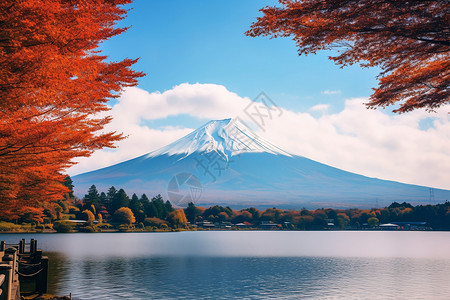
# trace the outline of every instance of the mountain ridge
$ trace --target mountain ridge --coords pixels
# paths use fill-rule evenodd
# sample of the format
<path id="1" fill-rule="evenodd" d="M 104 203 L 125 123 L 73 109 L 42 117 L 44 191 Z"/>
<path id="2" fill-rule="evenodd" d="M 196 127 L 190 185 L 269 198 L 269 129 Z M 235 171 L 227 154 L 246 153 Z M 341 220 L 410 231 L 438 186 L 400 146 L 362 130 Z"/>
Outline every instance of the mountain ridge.
<path id="1" fill-rule="evenodd" d="M 204 206 L 217 204 L 238 207 L 302 207 L 309 208 L 326 207 L 345 208 L 354 207 L 369 208 L 381 205 L 388 205 L 393 201 L 420 204 L 429 202 L 430 188 L 373 178 L 349 172 L 317 162 L 302 156 L 290 154 L 258 136 L 240 121 L 232 119 L 210 121 L 193 132 L 166 146 L 133 159 L 101 169 L 81 174 L 73 177 L 76 195 L 82 195 L 93 183 L 101 190 L 105 190 L 112 186 L 134 193 L 145 193 L 150 196 L 160 194 L 178 206 L 185 206 L 189 200 Z M 450 199 L 450 191 L 433 188 L 435 201 L 444 201 Z"/>

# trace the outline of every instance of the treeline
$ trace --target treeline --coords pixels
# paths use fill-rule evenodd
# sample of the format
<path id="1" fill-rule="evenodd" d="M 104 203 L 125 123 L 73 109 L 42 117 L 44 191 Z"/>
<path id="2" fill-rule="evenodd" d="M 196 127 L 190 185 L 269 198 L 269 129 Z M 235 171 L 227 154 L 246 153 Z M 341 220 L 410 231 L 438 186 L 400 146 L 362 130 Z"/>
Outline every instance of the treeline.
<path id="1" fill-rule="evenodd" d="M 164 201 L 160 194 L 150 199 L 144 194 L 139 197 L 135 194 L 132 194 L 131 199 L 123 189 L 118 190 L 113 186 L 106 192 L 99 193 L 95 185 L 92 185 L 85 196 L 83 197 L 82 202 L 78 203 L 77 206 L 81 212 L 85 210 L 89 210 L 96 214 L 96 213 L 101 214 L 103 218 L 110 219 L 115 213 L 119 209 L 123 207 L 129 208 L 132 211 L 137 223 L 144 222 L 145 218 L 153 218 L 166 219 L 168 216 L 174 209 L 169 201 Z"/>
<path id="2" fill-rule="evenodd" d="M 252 207 L 239 210 L 217 205 L 207 208 L 190 203 L 184 208 L 174 208 L 170 202 L 157 195 L 150 198 L 145 194 L 139 195 L 133 194 L 130 198 L 122 188 L 118 190 L 113 186 L 106 191 L 99 192 L 95 185 L 91 186 L 85 196 L 80 200 L 73 195 L 73 187 L 71 179 L 67 176 L 65 184 L 71 191 L 62 199 L 57 201 L 45 202 L 41 210 L 28 210 L 15 220 L 15 224 L 36 224 L 36 228 L 43 228 L 58 229 L 65 220 L 86 220 L 86 230 L 90 228 L 96 231 L 109 226 L 117 228 L 122 227 L 148 230 L 160 230 L 183 228 L 204 227 L 208 223 L 209 228 L 216 227 L 210 224 L 217 225 L 221 228 L 258 228 L 262 225 L 275 224 L 269 228 L 277 228 L 303 230 L 344 229 L 353 229 L 374 228 L 381 224 L 397 222 L 426 222 L 426 227 L 436 230 L 450 230 L 450 201 L 442 204 L 413 206 L 408 203 L 393 203 L 389 206 L 384 208 L 360 209 L 341 209 L 323 208 L 312 210 L 305 209 L 293 210 L 285 210 L 273 207 L 262 210 Z"/>
<path id="3" fill-rule="evenodd" d="M 122 188 L 118 192 L 113 186 L 106 192 L 99 193 L 93 184 L 83 199 L 83 203 L 79 210 L 94 209 L 110 220 L 116 210 L 122 207 L 127 207 L 133 212 L 137 224 L 142 223 L 146 226 L 160 226 L 164 223 L 168 226 L 180 226 L 187 221 L 191 226 L 206 221 L 215 224 L 227 223 L 231 225 L 244 224 L 250 227 L 257 227 L 261 224 L 266 223 L 280 224 L 280 227 L 305 230 L 329 228 L 331 222 L 334 228 L 343 229 L 357 229 L 375 227 L 381 224 L 396 222 L 426 222 L 426 226 L 437 230 L 441 229 L 446 230 L 450 229 L 450 201 L 442 204 L 413 206 L 408 203 L 393 203 L 389 206 L 384 208 L 362 209 L 339 209 L 325 208 L 310 210 L 304 208 L 299 210 L 284 210 L 273 207 L 262 210 L 252 207 L 239 210 L 217 205 L 207 208 L 196 206 L 192 203 L 182 210 L 178 209 L 175 218 L 173 213 L 174 209 L 169 201 L 165 201 L 158 195 L 150 199 L 144 194 L 139 197 L 134 193 L 130 199 Z"/>
<path id="4" fill-rule="evenodd" d="M 358 229 L 375 227 L 381 224 L 396 222 L 426 222 L 426 226 L 436 230 L 450 230 L 450 202 L 446 201 L 444 204 L 412 206 L 410 203 L 401 203 L 394 202 L 388 207 L 384 208 L 362 209 L 353 208 L 351 209 L 340 209 L 324 208 L 312 210 L 305 209 L 297 210 L 284 210 L 276 208 L 270 208 L 263 210 L 259 210 L 253 207 L 244 209 L 237 211 L 228 207 L 214 206 L 207 209 L 200 207 L 195 207 L 191 202 L 185 210 L 187 220 L 192 224 L 196 222 L 204 220 L 214 222 L 248 223 L 256 226 L 266 222 L 280 224 L 280 227 L 304 230 L 321 229 L 329 228 L 331 222 L 334 228 L 343 229 Z"/>
<path id="5" fill-rule="evenodd" d="M 122 188 L 118 190 L 113 186 L 106 192 L 99 192 L 94 184 L 92 185 L 83 199 L 76 204 L 77 209 L 76 218 L 87 219 L 91 224 L 96 220 L 100 223 L 104 223 L 108 222 L 117 226 L 124 226 L 128 229 L 133 223 L 135 228 L 160 229 L 172 228 L 176 229 L 185 226 L 187 222 L 183 209 L 174 209 L 172 205 L 169 201 L 164 201 L 160 194 L 149 199 L 147 195 L 143 193 L 139 198 L 135 193 L 130 198 Z"/>

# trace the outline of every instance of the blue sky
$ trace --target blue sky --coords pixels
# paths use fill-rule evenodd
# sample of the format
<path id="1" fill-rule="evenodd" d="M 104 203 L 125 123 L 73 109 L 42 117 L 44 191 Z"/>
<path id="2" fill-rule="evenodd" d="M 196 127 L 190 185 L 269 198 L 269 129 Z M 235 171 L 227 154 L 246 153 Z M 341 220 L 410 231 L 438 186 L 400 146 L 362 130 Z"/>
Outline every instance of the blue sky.
<path id="1" fill-rule="evenodd" d="M 338 168 L 368 176 L 416 184 L 450 189 L 448 177 L 450 173 L 450 116 L 448 106 L 433 114 L 418 110 L 401 116 L 390 113 L 391 109 L 367 110 L 364 105 L 377 83 L 378 68 L 364 69 L 357 65 L 341 68 L 327 58 L 333 53 L 326 51 L 307 56 L 298 56 L 294 41 L 288 38 L 248 37 L 243 34 L 260 14 L 259 9 L 268 5 L 277 5 L 277 1 L 251 0 L 208 1 L 204 0 L 183 1 L 179 0 L 163 1 L 135 0 L 127 17 L 119 26 L 132 26 L 128 31 L 103 43 L 100 50 L 112 60 L 118 61 L 127 58 L 140 58 L 134 69 L 147 73 L 137 87 L 126 90 L 118 100 L 111 102 L 113 121 L 107 129 L 122 132 L 130 137 L 117 144 L 118 148 L 99 151 L 69 170 L 71 175 L 103 167 L 153 151 L 182 137 L 210 120 L 240 116 L 248 103 L 263 91 L 279 106 L 283 113 L 278 119 L 271 120 L 265 129 L 255 132 L 280 147 L 294 154 L 301 155 Z"/>
<path id="2" fill-rule="evenodd" d="M 141 57 L 135 68 L 149 74 L 140 81 L 139 87 L 149 91 L 165 91 L 181 83 L 212 83 L 224 85 L 231 91 L 245 97 L 254 98 L 263 90 L 280 105 L 289 109 L 306 109 L 318 103 L 325 101 L 332 104 L 331 109 L 342 109 L 344 98 L 369 96 L 376 82 L 377 69 L 362 69 L 358 65 L 342 69 L 327 58 L 332 52 L 323 52 L 316 55 L 298 56 L 294 42 L 289 38 L 270 39 L 266 37 L 251 38 L 244 35 L 256 17 L 262 15 L 258 10 L 264 6 L 276 4 L 276 1 L 247 0 L 243 1 L 207 1 L 203 0 L 185 1 L 151 1 L 139 0 L 134 2 L 127 18 L 121 25 L 132 26 L 129 31 L 108 41 L 101 46 L 104 51 L 112 60 L 119 60 L 125 57 Z M 340 91 L 339 94 L 325 95 L 321 92 L 326 91 Z"/>

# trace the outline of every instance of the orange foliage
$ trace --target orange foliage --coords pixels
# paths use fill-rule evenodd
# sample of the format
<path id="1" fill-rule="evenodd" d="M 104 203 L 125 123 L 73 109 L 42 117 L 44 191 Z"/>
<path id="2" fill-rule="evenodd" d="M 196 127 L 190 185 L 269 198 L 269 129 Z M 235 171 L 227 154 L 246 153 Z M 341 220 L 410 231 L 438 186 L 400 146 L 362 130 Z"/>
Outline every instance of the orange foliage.
<path id="1" fill-rule="evenodd" d="M 249 211 L 245 210 L 240 210 L 242 211 L 233 211 L 233 221 L 236 223 L 251 222 L 253 217 L 253 216 Z M 219 215 L 222 214 L 221 212 Z M 222 219 L 225 220 L 227 219 Z"/>
<path id="2" fill-rule="evenodd" d="M 325 219 L 327 218 L 327 214 L 321 209 L 315 209 L 317 210 L 313 211 L 313 216 L 315 217 L 319 217 Z"/>
<path id="3" fill-rule="evenodd" d="M 269 220 L 277 222 L 279 218 L 279 217 L 283 212 L 282 210 L 275 208 L 267 208 L 266 210 L 261 213 L 261 219 L 264 220 Z"/>
<path id="4" fill-rule="evenodd" d="M 288 222 L 292 222 L 293 224 L 297 224 L 300 219 L 300 211 L 290 210 L 286 211 L 282 214 L 282 216 L 283 220 Z"/>
<path id="5" fill-rule="evenodd" d="M 108 110 L 106 103 L 111 98 L 117 97 L 123 87 L 136 85 L 136 78 L 144 75 L 131 69 L 136 60 L 126 59 L 119 62 L 109 62 L 95 50 L 100 42 L 123 32 L 126 28 L 114 28 L 116 22 L 125 16 L 126 10 L 120 6 L 132 0 L 21 0 L 1 0 L 0 5 L 0 194 L 0 217 L 15 219 L 20 213 L 20 209 L 26 207 L 38 207 L 40 202 L 60 199 L 67 190 L 61 183 L 64 179 L 64 170 L 73 164 L 72 158 L 90 155 L 93 151 L 106 147 L 113 147 L 113 142 L 123 138 L 122 134 L 101 131 L 112 119 L 103 113 Z"/>
<path id="6" fill-rule="evenodd" d="M 367 106 L 371 108 L 399 104 L 399 108 L 393 111 L 401 113 L 423 107 L 432 110 L 450 102 L 450 39 L 449 22 L 450 2 L 445 0 L 417 1 L 408 1 L 388 0 L 384 1 L 368 0 L 327 0 L 323 1 L 311 0 L 278 0 L 283 7 L 266 7 L 260 10 L 265 14 L 257 20 L 246 34 L 252 36 L 293 37 L 298 47 L 300 55 L 314 53 L 320 50 L 329 49 L 338 49 L 338 55 L 330 58 L 338 64 L 345 66 L 360 62 L 363 67 L 379 66 L 382 70 L 378 87 L 374 91 Z"/>
<path id="7" fill-rule="evenodd" d="M 116 221 L 122 224 L 125 224 L 130 225 L 136 222 L 135 216 L 134 215 L 130 208 L 126 207 L 121 207 L 114 212 L 114 216 L 113 216 L 115 220 Z M 84 212 L 90 212 L 93 216 L 92 212 L 85 210 L 86 211 Z M 88 213 L 88 217 L 89 215 L 89 213 Z"/>
<path id="8" fill-rule="evenodd" d="M 414 209 L 407 207 L 409 208 L 404 208 L 401 212 L 402 215 L 411 214 L 413 210 Z"/>
<path id="9" fill-rule="evenodd" d="M 221 221 L 224 221 L 228 219 L 229 217 L 227 213 L 225 212 L 221 212 L 217 215 L 219 217 L 217 218 Z"/>
<path id="10" fill-rule="evenodd" d="M 184 226 L 187 222 L 187 220 L 183 209 L 178 209 L 169 213 L 169 214 L 168 218 L 170 222 L 174 227 L 174 228 L 178 228 Z"/>
<path id="11" fill-rule="evenodd" d="M 95 216 L 91 211 L 86 209 L 82 213 L 86 219 L 86 220 L 90 225 L 95 220 Z"/>
<path id="12" fill-rule="evenodd" d="M 21 215 L 23 221 L 28 222 L 32 222 L 43 223 L 43 214 L 41 209 L 32 207 L 22 207 L 19 211 L 18 213 Z"/>

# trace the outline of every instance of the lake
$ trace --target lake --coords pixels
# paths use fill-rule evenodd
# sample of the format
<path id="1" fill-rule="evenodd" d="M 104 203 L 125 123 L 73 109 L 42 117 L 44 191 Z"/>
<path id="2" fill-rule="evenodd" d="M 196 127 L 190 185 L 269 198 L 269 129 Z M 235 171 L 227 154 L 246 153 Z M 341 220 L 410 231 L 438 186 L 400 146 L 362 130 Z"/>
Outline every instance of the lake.
<path id="1" fill-rule="evenodd" d="M 50 277 L 49 292 L 61 295 L 72 293 L 74 299 L 450 299 L 450 232 L 334 231 L 201 231 L 197 232 L 152 233 L 0 234 L 0 239 L 10 243 L 17 242 L 22 238 L 38 240 L 38 246 L 50 257 Z"/>

